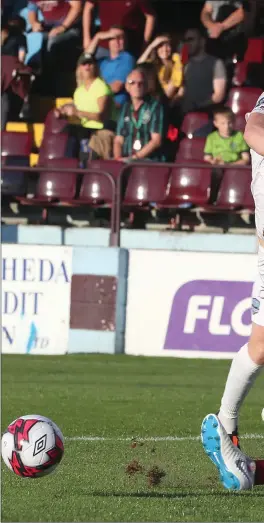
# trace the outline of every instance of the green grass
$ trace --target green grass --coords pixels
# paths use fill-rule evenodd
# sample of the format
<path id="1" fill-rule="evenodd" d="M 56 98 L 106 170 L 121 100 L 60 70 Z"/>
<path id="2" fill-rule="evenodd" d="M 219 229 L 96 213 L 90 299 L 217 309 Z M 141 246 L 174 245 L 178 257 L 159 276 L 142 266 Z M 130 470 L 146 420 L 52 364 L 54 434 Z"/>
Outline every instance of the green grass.
<path id="1" fill-rule="evenodd" d="M 66 437 L 64 458 L 54 475 L 36 480 L 22 479 L 13 475 L 2 463 L 2 521 L 37 522 L 125 521 L 130 522 L 161 521 L 217 522 L 226 521 L 263 522 L 264 487 L 257 487 L 253 492 L 231 493 L 224 490 L 219 482 L 215 469 L 204 453 L 199 441 L 167 441 L 147 442 L 132 449 L 129 441 L 118 441 L 121 437 L 186 436 L 198 436 L 204 415 L 217 409 L 230 363 L 221 361 L 167 359 L 157 358 L 137 358 L 122 356 L 77 355 L 60 357 L 2 356 L 2 429 L 20 415 L 36 413 L 50 417 L 58 424 Z M 263 379 L 259 378 L 241 412 L 241 429 L 245 433 L 263 433 L 263 426 L 260 414 L 263 407 Z M 145 472 L 155 464 L 167 472 L 159 487 L 148 487 L 145 473 L 130 478 L 125 472 L 126 465 L 136 458 L 142 465 Z M 245 439 L 241 441 L 246 452 L 255 457 L 263 457 L 263 439 Z M 107 441 L 73 441 L 68 438 L 77 436 L 103 436 L 111 439 Z"/>

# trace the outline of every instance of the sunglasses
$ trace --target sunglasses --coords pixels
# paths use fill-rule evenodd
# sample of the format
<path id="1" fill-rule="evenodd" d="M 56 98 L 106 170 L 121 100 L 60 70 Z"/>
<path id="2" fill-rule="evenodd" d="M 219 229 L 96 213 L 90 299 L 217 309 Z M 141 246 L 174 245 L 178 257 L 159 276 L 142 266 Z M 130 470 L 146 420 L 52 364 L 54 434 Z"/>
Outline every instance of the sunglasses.
<path id="1" fill-rule="evenodd" d="M 185 43 L 190 42 L 191 42 L 195 40 L 195 37 L 187 37 L 189 38 L 184 38 L 184 42 L 187 42 Z"/>
<path id="2" fill-rule="evenodd" d="M 144 81 L 139 81 L 129 80 L 128 83 L 130 85 L 135 85 L 142 86 L 144 85 Z"/>

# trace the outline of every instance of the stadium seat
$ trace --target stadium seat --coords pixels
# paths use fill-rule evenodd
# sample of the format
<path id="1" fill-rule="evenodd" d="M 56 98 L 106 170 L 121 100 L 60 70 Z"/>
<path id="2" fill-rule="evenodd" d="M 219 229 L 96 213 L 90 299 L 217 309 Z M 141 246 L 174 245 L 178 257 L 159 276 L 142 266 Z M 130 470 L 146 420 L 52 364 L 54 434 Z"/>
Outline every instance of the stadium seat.
<path id="1" fill-rule="evenodd" d="M 46 159 L 61 159 L 65 158 L 67 149 L 68 140 L 68 136 L 65 132 L 60 134 L 53 134 L 46 136 L 44 134 L 44 138 L 40 148 L 39 155 L 39 165 L 46 164 Z"/>
<path id="2" fill-rule="evenodd" d="M 44 124 L 42 123 L 35 123 L 31 124 L 23 122 L 8 122 L 6 128 L 7 131 L 24 132 L 33 132 L 34 142 L 34 147 L 39 148 L 42 142 L 44 131 Z"/>
<path id="3" fill-rule="evenodd" d="M 35 167 L 38 164 L 39 160 L 39 154 L 35 153 L 31 153 L 30 156 L 30 165 L 31 167 Z"/>
<path id="4" fill-rule="evenodd" d="M 245 116 L 244 114 L 236 114 L 235 117 L 234 129 L 237 131 L 241 131 L 244 132 L 246 123 Z"/>
<path id="5" fill-rule="evenodd" d="M 1 148 L 1 188 L 2 194 L 17 196 L 26 194 L 27 178 L 27 174 L 22 171 L 4 171 L 4 165 L 14 166 L 28 167 L 30 154 L 33 142 L 33 133 L 26 133 L 2 131 L 1 136 L 2 147 Z"/>
<path id="6" fill-rule="evenodd" d="M 73 99 L 71 98 L 56 98 L 55 103 L 56 108 L 59 108 L 63 106 L 64 105 L 73 103 Z"/>
<path id="7" fill-rule="evenodd" d="M 33 124 L 34 142 L 35 146 L 38 148 L 40 148 L 43 138 L 44 132 L 44 124 L 42 123 L 37 123 Z"/>
<path id="8" fill-rule="evenodd" d="M 112 175 L 114 179 L 117 179 L 123 167 L 123 165 L 120 161 L 112 160 L 93 160 L 88 164 L 89 169 L 97 170 L 101 170 L 106 172 Z"/>
<path id="9" fill-rule="evenodd" d="M 113 199 L 113 192 L 112 185 L 109 179 L 104 175 L 97 173 L 92 172 L 83 175 L 80 191 L 79 197 L 77 199 L 77 203 L 86 203 L 92 205 L 112 205 Z"/>
<path id="10" fill-rule="evenodd" d="M 169 192 L 164 203 L 164 207 L 169 207 L 180 206 L 178 205 L 189 203 L 193 205 L 205 205 L 208 201 L 210 194 L 211 172 L 211 168 L 197 168 L 189 166 L 189 167 L 173 168 L 170 183 Z"/>
<path id="11" fill-rule="evenodd" d="M 1 156 L 1 195 L 18 196 L 24 196 L 27 191 L 27 173 L 24 173 L 23 170 L 19 171 L 6 171 L 4 168 L 5 165 L 10 166 L 10 165 L 14 166 L 29 167 L 29 156 Z"/>
<path id="12" fill-rule="evenodd" d="M 128 180 L 125 192 L 125 196 L 123 201 L 123 205 L 128 206 L 142 206 L 151 202 L 162 203 L 166 197 L 171 169 L 163 165 L 154 167 L 150 164 L 143 166 L 132 165 L 128 172 Z"/>
<path id="13" fill-rule="evenodd" d="M 176 156 L 176 162 L 183 161 L 190 161 L 203 162 L 205 141 L 205 138 L 195 138 L 191 139 L 185 138 L 180 142 L 179 149 Z"/>
<path id="14" fill-rule="evenodd" d="M 185 115 L 184 118 L 181 128 L 181 131 L 185 133 L 188 138 L 192 138 L 194 132 L 201 128 L 203 126 L 207 124 L 208 124 L 208 114 L 203 112 L 190 112 Z"/>
<path id="15" fill-rule="evenodd" d="M 68 123 L 68 120 L 65 118 L 56 118 L 55 113 L 54 115 L 54 110 L 50 110 L 47 115 L 45 121 L 45 126 L 44 137 L 45 137 L 51 134 L 57 134 L 63 132 L 63 130 Z"/>
<path id="16" fill-rule="evenodd" d="M 230 90 L 227 104 L 232 110 L 236 114 L 241 114 L 245 115 L 246 113 L 251 111 L 254 107 L 258 98 L 262 93 L 261 89 L 254 87 L 235 87 Z"/>
<path id="17" fill-rule="evenodd" d="M 238 87 L 243 85 L 246 81 L 247 80 L 248 64 L 248 63 L 244 61 L 242 62 L 237 62 L 235 66 L 234 74 L 232 79 L 232 83 L 233 85 Z"/>
<path id="18" fill-rule="evenodd" d="M 76 187 L 77 175 L 74 171 L 74 169 L 78 168 L 78 160 L 73 158 L 54 158 L 46 160 L 46 165 L 50 170 L 40 173 L 35 196 L 23 203 L 30 203 L 39 204 L 43 203 L 47 204 L 57 204 L 64 205 L 62 204 L 73 205 L 74 203 L 74 199 L 76 191 Z M 56 172 L 52 171 L 52 168 L 61 168 L 61 172 Z M 65 172 L 65 169 L 73 169 L 73 172 Z"/>
<path id="19" fill-rule="evenodd" d="M 1 156 L 25 156 L 29 157 L 32 149 L 33 143 L 33 133 L 28 132 L 26 133 L 17 132 L 1 131 Z"/>
<path id="20" fill-rule="evenodd" d="M 216 202 L 214 206 L 216 210 L 227 210 L 246 209 L 254 212 L 254 203 L 250 187 L 252 178 L 251 171 L 250 169 L 243 169 L 239 170 L 234 168 L 230 168 L 225 170 Z"/>
<path id="21" fill-rule="evenodd" d="M 248 40 L 248 44 L 246 52 L 244 57 L 244 61 L 248 63 L 263 63 L 264 51 L 264 39 L 262 38 L 249 38 Z"/>

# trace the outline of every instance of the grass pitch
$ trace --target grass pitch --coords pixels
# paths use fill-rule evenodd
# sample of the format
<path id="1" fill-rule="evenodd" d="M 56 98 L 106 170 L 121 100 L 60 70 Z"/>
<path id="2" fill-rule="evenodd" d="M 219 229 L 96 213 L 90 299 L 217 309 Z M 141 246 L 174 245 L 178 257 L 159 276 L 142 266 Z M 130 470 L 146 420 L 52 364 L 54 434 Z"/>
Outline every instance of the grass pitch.
<path id="1" fill-rule="evenodd" d="M 84 522 L 94 521 L 153 522 L 186 521 L 191 522 L 224 521 L 263 522 L 264 487 L 258 487 L 252 492 L 230 493 L 222 489 L 215 469 L 204 453 L 200 443 L 195 437 L 199 435 L 201 422 L 205 414 L 217 409 L 230 363 L 223 361 L 148 358 L 136 358 L 125 356 L 69 355 L 64 357 L 2 356 L 2 431 L 14 419 L 21 415 L 36 413 L 50 417 L 58 424 L 66 437 L 64 458 L 56 473 L 48 477 L 34 480 L 22 479 L 9 472 L 2 461 L 2 522 Z M 261 419 L 264 394 L 264 379 L 260 377 L 241 411 L 241 433 L 254 433 L 258 437 L 242 439 L 243 449 L 253 457 L 264 457 L 264 425 Z M 149 486 L 148 473 L 154 466 L 166 473 L 158 486 Z M 131 475 L 126 473 L 127 466 L 136 461 L 141 471 Z M 184 439 L 149 441 L 152 437 L 167 438 L 177 436 Z M 80 439 L 88 436 L 105 438 L 98 440 Z"/>

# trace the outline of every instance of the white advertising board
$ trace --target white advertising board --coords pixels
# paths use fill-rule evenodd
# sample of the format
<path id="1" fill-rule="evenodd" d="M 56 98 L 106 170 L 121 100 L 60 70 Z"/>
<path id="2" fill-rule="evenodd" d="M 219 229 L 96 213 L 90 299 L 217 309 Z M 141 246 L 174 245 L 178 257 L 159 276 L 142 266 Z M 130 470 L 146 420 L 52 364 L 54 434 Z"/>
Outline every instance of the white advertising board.
<path id="1" fill-rule="evenodd" d="M 67 353 L 70 315 L 71 280 L 72 276 L 72 248 L 61 246 L 42 246 L 10 244 L 2 244 L 2 352 L 8 354 L 25 354 L 25 353 L 46 355 L 63 354 Z"/>
<path id="2" fill-rule="evenodd" d="M 231 358 L 248 339 L 251 329 L 251 297 L 252 287 L 257 271 L 257 254 L 231 254 L 130 250 L 127 308 L 125 353 L 132 355 L 226 358 Z"/>

